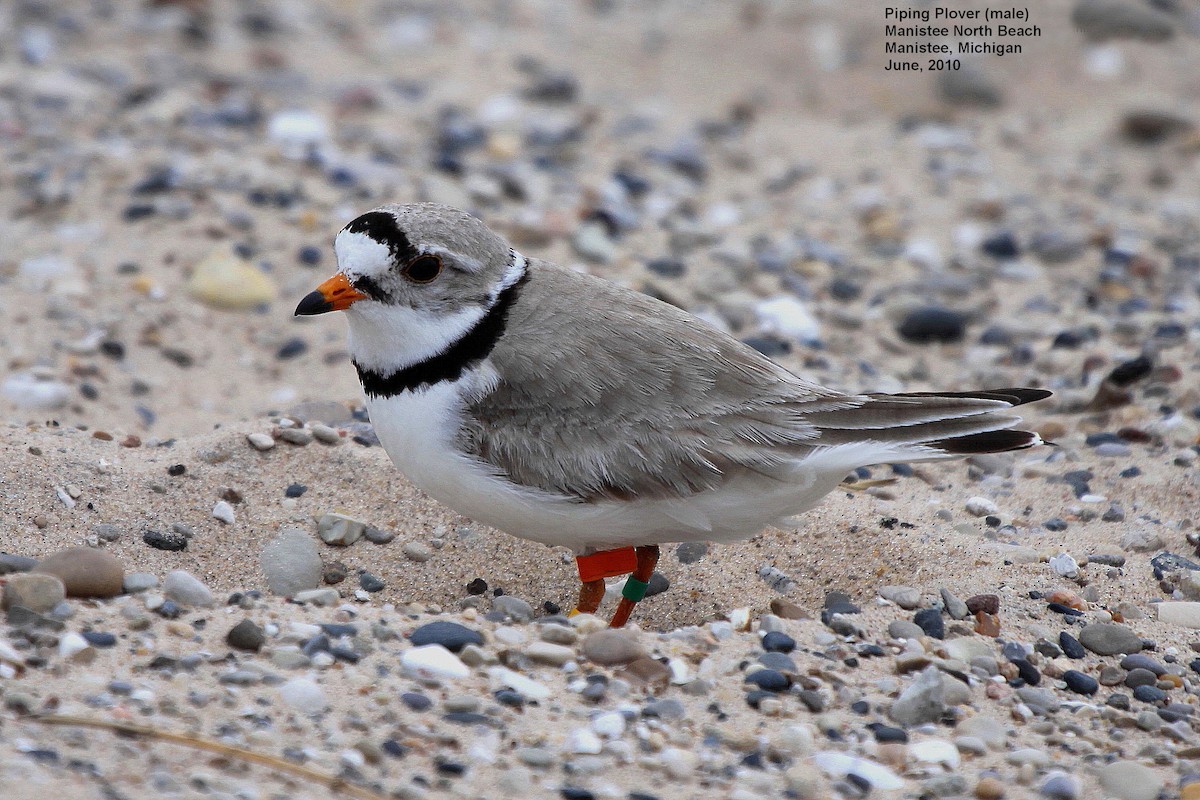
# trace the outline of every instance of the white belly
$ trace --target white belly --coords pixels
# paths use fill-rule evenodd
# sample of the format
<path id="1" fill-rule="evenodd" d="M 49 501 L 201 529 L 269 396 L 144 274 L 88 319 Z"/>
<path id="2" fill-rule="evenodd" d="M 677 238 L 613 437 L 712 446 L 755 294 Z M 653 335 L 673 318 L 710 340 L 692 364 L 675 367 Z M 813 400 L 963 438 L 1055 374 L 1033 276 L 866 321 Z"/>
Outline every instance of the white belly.
<path id="1" fill-rule="evenodd" d="M 575 550 L 695 540 L 724 541 L 744 538 L 812 507 L 855 467 L 888 460 L 881 446 L 848 445 L 820 451 L 792 467 L 787 477 L 774 479 L 752 476 L 728 481 L 724 486 L 689 498 L 579 503 L 559 495 L 511 484 L 483 463 L 455 449 L 461 389 L 478 378 L 477 372 L 460 380 L 386 398 L 366 400 L 375 431 L 392 461 L 414 485 L 456 512 L 515 536 Z"/>

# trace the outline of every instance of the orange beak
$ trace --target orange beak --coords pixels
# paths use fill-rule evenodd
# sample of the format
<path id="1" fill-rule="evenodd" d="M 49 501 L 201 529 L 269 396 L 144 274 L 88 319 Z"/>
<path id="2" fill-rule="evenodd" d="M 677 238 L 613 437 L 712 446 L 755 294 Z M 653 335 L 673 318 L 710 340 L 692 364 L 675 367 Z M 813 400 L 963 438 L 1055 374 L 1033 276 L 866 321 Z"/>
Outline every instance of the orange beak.
<path id="1" fill-rule="evenodd" d="M 319 285 L 316 290 L 305 296 L 300 302 L 293 313 L 297 316 L 322 314 L 332 311 L 344 310 L 357 301 L 368 296 L 353 288 L 344 274 L 339 272 Z"/>

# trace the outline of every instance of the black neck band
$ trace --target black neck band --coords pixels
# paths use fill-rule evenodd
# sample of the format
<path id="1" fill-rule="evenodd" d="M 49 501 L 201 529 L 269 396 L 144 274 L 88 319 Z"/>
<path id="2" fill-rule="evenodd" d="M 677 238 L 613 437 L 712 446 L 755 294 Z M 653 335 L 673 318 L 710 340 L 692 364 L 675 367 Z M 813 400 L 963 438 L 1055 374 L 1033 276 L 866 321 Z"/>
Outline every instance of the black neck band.
<path id="1" fill-rule="evenodd" d="M 372 398 L 389 397 L 446 381 L 455 381 L 467 370 L 486 358 L 504 333 L 509 310 L 528 277 L 527 272 L 512 285 L 502 291 L 483 317 L 460 338 L 442 352 L 425 360 L 388 374 L 364 368 L 355 361 L 354 364 L 366 395 Z"/>

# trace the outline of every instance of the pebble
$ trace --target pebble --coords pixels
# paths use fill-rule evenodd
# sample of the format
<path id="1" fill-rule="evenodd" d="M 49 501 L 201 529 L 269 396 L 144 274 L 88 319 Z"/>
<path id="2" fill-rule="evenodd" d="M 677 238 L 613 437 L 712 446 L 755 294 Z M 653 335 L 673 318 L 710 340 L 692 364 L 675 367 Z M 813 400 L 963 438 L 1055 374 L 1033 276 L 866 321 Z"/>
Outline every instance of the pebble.
<path id="1" fill-rule="evenodd" d="M 97 598 L 114 597 L 122 592 L 124 571 L 122 564 L 116 557 L 107 551 L 86 547 L 77 547 L 57 552 L 40 561 L 33 571 L 39 573 L 53 575 L 62 581 L 67 597 Z"/>
<path id="2" fill-rule="evenodd" d="M 352 544 L 361 538 L 366 527 L 366 523 L 349 516 L 337 513 L 330 512 L 322 515 L 318 521 L 318 534 L 322 541 L 329 545 L 345 547 Z"/>
<path id="3" fill-rule="evenodd" d="M 126 573 L 123 579 L 123 593 L 128 594 L 136 594 L 156 587 L 160 584 L 155 574 L 146 572 L 134 572 L 132 573 Z"/>
<path id="4" fill-rule="evenodd" d="M 439 620 L 422 625 L 412 631 L 409 638 L 413 645 L 418 647 L 433 645 L 437 645 L 453 653 L 459 653 L 466 645 L 482 645 L 484 641 L 483 636 L 478 632 L 460 624 L 444 620 Z"/>
<path id="5" fill-rule="evenodd" d="M 142 538 L 144 543 L 154 549 L 170 552 L 177 552 L 187 549 L 189 539 L 185 535 L 171 531 L 161 531 L 154 529 L 145 529 Z"/>
<path id="6" fill-rule="evenodd" d="M 260 560 L 271 593 L 282 596 L 291 596 L 303 591 L 318 588 L 321 583 L 323 568 L 316 543 L 310 535 L 301 530 L 292 528 L 284 530 L 264 547 Z"/>
<path id="7" fill-rule="evenodd" d="M 526 623 L 532 620 L 534 613 L 532 606 L 526 601 L 512 595 L 505 594 L 494 598 L 492 604 L 493 610 L 516 622 Z"/>
<path id="8" fill-rule="evenodd" d="M 337 590 L 329 588 L 316 588 L 297 592 L 292 595 L 292 598 L 296 603 L 313 605 L 318 607 L 331 606 L 337 603 L 340 598 Z"/>
<path id="9" fill-rule="evenodd" d="M 207 607 L 213 605 L 214 601 L 213 595 L 206 585 L 188 572 L 183 570 L 173 570 L 166 575 L 163 582 L 163 591 L 164 595 L 182 606 Z"/>
<path id="10" fill-rule="evenodd" d="M 365 591 L 371 593 L 375 593 L 383 590 L 386 586 L 384 581 L 370 572 L 364 570 L 359 573 L 359 585 Z"/>
<path id="11" fill-rule="evenodd" d="M 211 514 L 215 519 L 227 525 L 232 525 L 235 521 L 235 515 L 233 507 L 227 500 L 220 500 L 213 507 Z"/>
<path id="12" fill-rule="evenodd" d="M 536 641 L 528 646 L 525 650 L 525 655 L 533 661 L 554 666 L 562 666 L 575 658 L 575 651 L 570 647 L 543 641 Z"/>
<path id="13" fill-rule="evenodd" d="M 306 446 L 312 442 L 314 438 L 312 433 L 308 428 L 292 427 L 290 428 L 283 428 L 278 431 L 278 438 L 290 444 L 302 447 Z"/>
<path id="14" fill-rule="evenodd" d="M 900 336 L 906 341 L 918 344 L 941 343 L 950 343 L 960 341 L 965 337 L 967 317 L 962 313 L 938 306 L 931 306 L 910 311 L 903 319 L 897 329 Z"/>
<path id="15" fill-rule="evenodd" d="M 909 727 L 928 722 L 936 722 L 946 710 L 945 694 L 939 670 L 934 666 L 930 666 L 923 670 L 915 681 L 903 690 L 892 706 L 889 712 L 890 717 L 899 724 Z"/>
<path id="16" fill-rule="evenodd" d="M 628 633 L 615 630 L 601 630 L 590 634 L 584 638 L 581 647 L 582 654 L 593 663 L 604 666 L 612 666 L 628 664 L 646 655 L 645 649 Z"/>
<path id="17" fill-rule="evenodd" d="M 920 606 L 922 598 L 921 591 L 912 587 L 897 585 L 880 587 L 878 594 L 883 598 L 894 603 L 901 608 L 908 610 L 914 610 Z"/>
<path id="18" fill-rule="evenodd" d="M 936 608 L 930 608 L 921 610 L 915 613 L 912 621 L 918 626 L 929 636 L 936 639 L 943 639 L 945 635 L 944 621 L 940 610 Z"/>
<path id="19" fill-rule="evenodd" d="M 991 515 L 995 515 L 999 513 L 999 509 L 996 503 L 987 498 L 979 496 L 974 496 L 967 500 L 964 507 L 967 512 L 977 517 L 983 517 Z"/>
<path id="20" fill-rule="evenodd" d="M 255 432 L 247 435 L 247 440 L 254 449 L 261 451 L 266 451 L 275 447 L 276 443 L 274 438 L 264 433 Z"/>
<path id="21" fill-rule="evenodd" d="M 39 614 L 49 613 L 66 597 L 64 583 L 54 575 L 34 573 L 18 573 L 8 576 L 3 586 L 3 605 L 6 610 L 16 606 L 21 606 Z"/>
<path id="22" fill-rule="evenodd" d="M 1160 622 L 1185 628 L 1200 629 L 1200 601 L 1178 601 L 1176 602 L 1164 602 L 1155 604 L 1157 617 Z"/>
<path id="23" fill-rule="evenodd" d="M 31 373 L 19 372 L 9 375 L 0 385 L 0 392 L 18 408 L 30 411 L 52 411 L 67 406 L 74 394 L 70 386 L 63 382 L 37 376 Z"/>
<path id="24" fill-rule="evenodd" d="M 1067 670 L 1061 677 L 1066 682 L 1067 686 L 1070 690 L 1080 694 L 1089 695 L 1093 695 L 1098 691 L 1099 685 L 1096 679 L 1090 676 L 1076 670 Z"/>
<path id="25" fill-rule="evenodd" d="M 888 637 L 895 639 L 918 639 L 926 635 L 924 630 L 916 624 L 907 620 L 894 620 L 888 624 Z"/>
<path id="26" fill-rule="evenodd" d="M 1079 634 L 1078 639 L 1085 648 L 1099 655 L 1108 655 L 1135 653 L 1142 651 L 1142 643 L 1141 638 L 1126 626 L 1114 623 L 1094 623 L 1086 626 Z"/>
<path id="27" fill-rule="evenodd" d="M 228 645 L 236 649 L 256 652 L 261 649 L 266 640 L 265 633 L 262 628 L 250 619 L 243 619 L 227 632 L 225 641 Z"/>
<path id="28" fill-rule="evenodd" d="M 940 588 L 939 593 L 947 614 L 956 620 L 961 620 L 966 618 L 972 614 L 967 604 L 958 598 L 945 588 Z"/>
<path id="29" fill-rule="evenodd" d="M 769 631 L 763 636 L 762 643 L 763 649 L 768 652 L 789 653 L 793 651 L 796 647 L 796 643 L 794 639 L 786 634 L 779 631 Z"/>
<path id="30" fill-rule="evenodd" d="M 448 678 L 466 678 L 470 673 L 470 669 L 452 652 L 440 644 L 426 644 L 409 648 L 401 654 L 400 664 L 406 674 L 422 680 L 438 680 Z"/>
<path id="31" fill-rule="evenodd" d="M 278 690 L 281 698 L 287 705 L 304 714 L 318 714 L 324 711 L 328 706 L 328 701 L 324 690 L 319 684 L 309 678 L 294 678 L 281 684 Z"/>
<path id="32" fill-rule="evenodd" d="M 267 275 L 247 261 L 234 255 L 225 248 L 219 247 L 195 266 L 187 285 L 187 291 L 192 297 L 213 308 L 224 310 L 247 310 L 272 301 L 276 295 L 275 286 Z"/>
<path id="33" fill-rule="evenodd" d="M 1106 793 L 1116 800 L 1154 800 L 1158 797 L 1164 783 L 1158 772 L 1149 767 L 1135 761 L 1116 761 L 1100 767 L 1096 774 L 1097 779 Z"/>
<path id="34" fill-rule="evenodd" d="M 410 541 L 405 543 L 402 547 L 402 551 L 405 556 L 412 561 L 419 563 L 424 563 L 432 558 L 433 552 L 430 547 L 421 542 Z"/>

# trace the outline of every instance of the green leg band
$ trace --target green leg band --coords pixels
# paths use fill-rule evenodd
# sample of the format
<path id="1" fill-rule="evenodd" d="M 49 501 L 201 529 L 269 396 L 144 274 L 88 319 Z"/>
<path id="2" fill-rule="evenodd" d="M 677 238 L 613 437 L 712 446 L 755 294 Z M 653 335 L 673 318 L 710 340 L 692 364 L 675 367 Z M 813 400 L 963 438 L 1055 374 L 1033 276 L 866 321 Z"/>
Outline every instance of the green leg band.
<path id="1" fill-rule="evenodd" d="M 648 582 L 641 581 L 631 576 L 625 582 L 622 592 L 622 596 L 634 603 L 638 602 L 645 597 L 648 587 Z"/>

